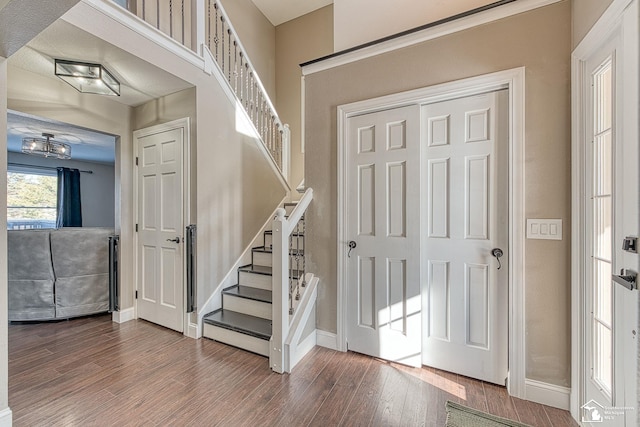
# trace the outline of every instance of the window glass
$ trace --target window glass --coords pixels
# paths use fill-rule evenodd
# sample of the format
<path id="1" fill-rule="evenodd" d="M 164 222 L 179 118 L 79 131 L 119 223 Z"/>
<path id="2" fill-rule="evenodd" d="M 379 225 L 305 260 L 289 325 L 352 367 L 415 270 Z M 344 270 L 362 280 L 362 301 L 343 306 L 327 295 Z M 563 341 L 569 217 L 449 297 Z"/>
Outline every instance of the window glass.
<path id="1" fill-rule="evenodd" d="M 8 229 L 55 228 L 56 224 L 57 180 L 57 176 L 45 173 L 37 173 L 9 171 L 7 178 L 7 221 Z"/>

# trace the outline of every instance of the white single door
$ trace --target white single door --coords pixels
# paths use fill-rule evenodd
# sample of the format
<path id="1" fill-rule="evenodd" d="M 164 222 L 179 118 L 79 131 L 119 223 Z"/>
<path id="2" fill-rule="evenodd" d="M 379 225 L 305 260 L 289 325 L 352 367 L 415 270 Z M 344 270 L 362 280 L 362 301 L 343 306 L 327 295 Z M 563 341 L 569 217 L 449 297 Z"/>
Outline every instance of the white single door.
<path id="1" fill-rule="evenodd" d="M 349 196 L 347 206 L 347 233 L 354 246 L 347 261 L 348 287 L 347 343 L 350 350 L 414 366 L 420 366 L 421 336 L 419 242 L 419 107 L 415 105 L 349 118 L 347 124 L 346 192 Z"/>
<path id="2" fill-rule="evenodd" d="M 585 197 L 583 204 L 583 213 L 585 220 L 585 246 L 583 263 L 585 278 L 583 317 L 584 333 L 584 395 L 580 403 L 582 421 L 595 425 L 628 426 L 637 425 L 637 396 L 637 373 L 638 290 L 626 288 L 627 280 L 613 280 L 614 275 L 636 274 L 639 266 L 637 251 L 622 247 L 626 237 L 637 237 L 639 233 L 638 215 L 639 193 L 637 121 L 637 94 L 631 94 L 631 88 L 625 88 L 625 65 L 620 60 L 621 37 L 616 35 L 603 44 L 586 62 L 585 94 L 587 99 L 584 166 Z"/>
<path id="3" fill-rule="evenodd" d="M 423 335 L 422 362 L 426 365 L 491 382 L 505 385 L 508 366 L 508 92 L 504 90 L 422 106 L 421 116 L 424 135 L 422 143 L 424 168 L 422 265 L 424 277 L 422 288 L 423 304 Z M 493 249 L 499 249 L 503 255 L 499 258 L 492 255 Z"/>
<path id="4" fill-rule="evenodd" d="M 183 159 L 184 129 L 180 128 L 137 137 L 138 161 L 137 172 L 138 194 L 137 282 L 138 296 L 137 303 L 138 317 L 174 330 L 182 332 L 184 307 L 183 262 Z"/>

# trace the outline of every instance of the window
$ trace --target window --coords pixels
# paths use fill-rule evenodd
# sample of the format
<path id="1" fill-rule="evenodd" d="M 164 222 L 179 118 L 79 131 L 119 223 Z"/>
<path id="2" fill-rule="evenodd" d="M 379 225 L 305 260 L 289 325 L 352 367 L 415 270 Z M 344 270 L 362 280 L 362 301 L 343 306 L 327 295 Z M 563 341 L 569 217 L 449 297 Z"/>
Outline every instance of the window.
<path id="1" fill-rule="evenodd" d="M 7 219 L 8 229 L 55 228 L 56 224 L 57 204 L 57 177 L 55 172 L 43 171 L 19 170 L 21 171 L 9 171 L 7 178 Z"/>

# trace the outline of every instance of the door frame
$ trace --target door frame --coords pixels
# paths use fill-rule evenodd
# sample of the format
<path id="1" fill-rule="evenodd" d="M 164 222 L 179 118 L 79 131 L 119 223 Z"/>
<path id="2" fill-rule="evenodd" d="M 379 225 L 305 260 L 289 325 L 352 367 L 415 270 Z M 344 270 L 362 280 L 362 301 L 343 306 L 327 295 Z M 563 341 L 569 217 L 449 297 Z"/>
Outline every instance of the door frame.
<path id="1" fill-rule="evenodd" d="M 524 239 L 525 235 L 524 204 L 525 90 L 525 67 L 521 67 L 507 70 L 366 100 L 343 105 L 337 107 L 337 174 L 337 325 L 336 348 L 341 351 L 347 350 L 347 244 L 346 226 L 348 219 L 345 211 L 349 195 L 346 187 L 347 167 L 347 119 L 354 116 L 409 105 L 420 105 L 454 99 L 507 88 L 509 95 L 509 245 L 510 250 L 509 263 L 509 307 L 508 311 L 509 323 L 508 341 L 509 345 L 509 371 L 507 388 L 510 395 L 521 398 L 525 398 L 525 370 L 524 291 L 525 287 L 524 264 Z"/>
<path id="2" fill-rule="evenodd" d="M 622 137 L 638 140 L 637 120 L 638 116 L 638 48 L 638 0 L 614 0 L 611 4 L 578 45 L 572 53 L 572 178 L 572 244 L 571 255 L 572 271 L 571 296 L 572 308 L 571 312 L 572 338 L 571 358 L 572 362 L 571 373 L 572 383 L 570 401 L 570 411 L 574 419 L 580 419 L 580 404 L 584 400 L 586 379 L 583 375 L 587 355 L 585 345 L 587 339 L 583 322 L 586 299 L 583 291 L 585 264 L 586 205 L 584 198 L 586 163 L 586 151 L 583 146 L 586 138 L 587 115 L 589 99 L 590 76 L 586 68 L 586 62 L 591 55 L 598 51 L 606 40 L 617 32 L 621 34 L 621 49 L 616 52 L 616 61 L 622 60 L 624 64 L 622 77 L 625 94 L 633 94 L 623 99 L 622 118 Z M 637 386 L 636 382 L 632 380 L 632 384 L 627 384 L 627 391 L 634 392 Z"/>
<path id="3" fill-rule="evenodd" d="M 134 159 L 132 171 L 133 177 L 133 190 L 134 228 L 133 232 L 134 236 L 133 260 L 134 270 L 134 282 L 132 298 L 134 302 L 134 318 L 138 319 L 138 300 L 134 297 L 139 288 L 138 278 L 139 266 L 138 252 L 139 234 L 135 231 L 135 227 L 139 222 L 138 191 L 139 187 L 138 170 L 136 160 L 139 156 L 139 139 L 151 135 L 178 129 L 182 129 L 183 137 L 182 153 L 183 157 L 182 172 L 182 201 L 183 205 L 182 242 L 184 242 L 185 227 L 190 220 L 191 183 L 190 178 L 191 174 L 190 147 L 190 119 L 186 117 L 137 130 L 133 132 L 133 155 Z M 182 247 L 183 257 L 183 273 L 182 277 L 183 299 L 183 335 L 193 337 L 193 326 L 189 321 L 189 316 L 186 312 L 186 305 L 187 301 L 186 294 L 186 261 L 185 246 L 183 243 Z"/>

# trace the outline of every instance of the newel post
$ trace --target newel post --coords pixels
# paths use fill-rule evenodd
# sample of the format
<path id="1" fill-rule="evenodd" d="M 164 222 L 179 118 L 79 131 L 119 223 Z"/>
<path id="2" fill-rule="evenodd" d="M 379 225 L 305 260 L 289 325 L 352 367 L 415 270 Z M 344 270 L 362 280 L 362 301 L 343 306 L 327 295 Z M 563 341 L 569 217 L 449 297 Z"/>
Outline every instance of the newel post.
<path id="1" fill-rule="evenodd" d="M 289 319 L 288 309 L 289 303 L 288 280 L 288 234 L 287 229 L 288 225 L 284 209 L 280 208 L 276 211 L 276 216 L 272 224 L 272 336 L 270 342 L 270 355 L 269 360 L 271 369 L 276 372 L 283 373 L 285 369 L 285 356 L 284 342 L 288 335 Z"/>

